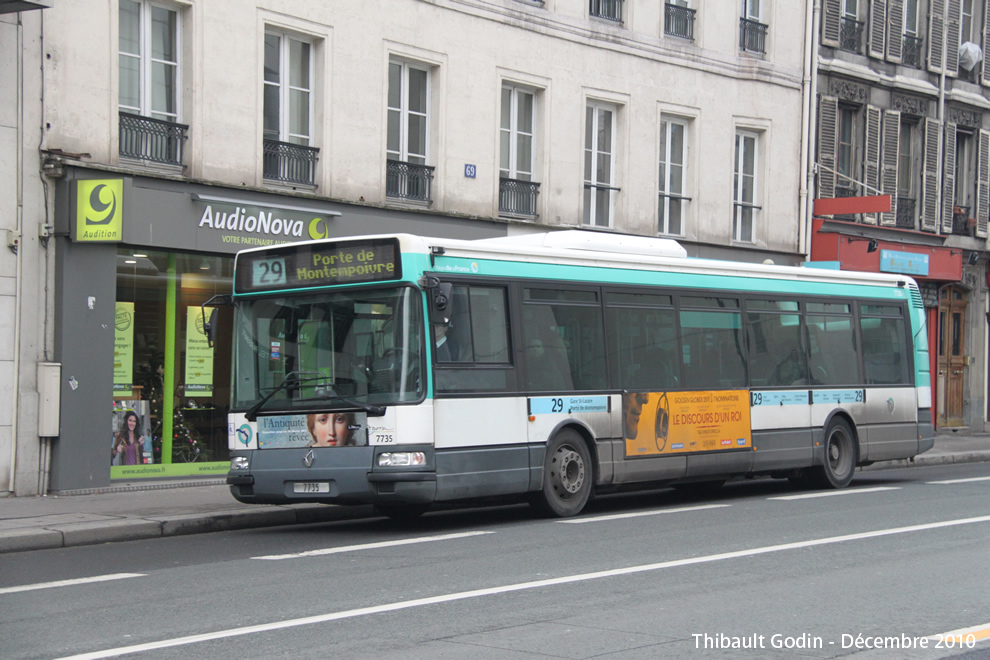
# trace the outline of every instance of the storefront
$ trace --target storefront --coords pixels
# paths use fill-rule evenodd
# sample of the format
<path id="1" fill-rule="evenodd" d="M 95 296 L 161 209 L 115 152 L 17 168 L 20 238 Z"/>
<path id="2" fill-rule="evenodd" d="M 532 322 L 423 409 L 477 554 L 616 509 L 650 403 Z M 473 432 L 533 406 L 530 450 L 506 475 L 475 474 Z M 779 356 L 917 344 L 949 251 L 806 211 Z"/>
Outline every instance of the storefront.
<path id="1" fill-rule="evenodd" d="M 926 310 L 933 399 L 936 427 L 977 427 L 981 432 L 984 417 L 985 351 L 985 314 L 987 281 L 984 266 L 979 252 L 959 246 L 947 245 L 947 236 L 843 221 L 814 218 L 811 261 L 836 263 L 844 270 L 907 274 L 917 281 Z"/>
<path id="2" fill-rule="evenodd" d="M 333 237 L 398 232 L 471 239 L 506 235 L 506 224 L 440 216 L 425 212 L 388 210 L 254 190 L 229 189 L 93 169 L 68 168 L 56 187 L 55 341 L 57 361 L 61 364 L 60 435 L 51 444 L 49 489 L 59 491 L 104 487 L 114 480 L 225 474 L 228 466 L 226 417 L 229 403 L 230 355 L 231 309 L 219 306 L 218 345 L 209 347 L 203 328 L 205 305 L 214 295 L 230 293 L 235 252 L 250 247 Z"/>

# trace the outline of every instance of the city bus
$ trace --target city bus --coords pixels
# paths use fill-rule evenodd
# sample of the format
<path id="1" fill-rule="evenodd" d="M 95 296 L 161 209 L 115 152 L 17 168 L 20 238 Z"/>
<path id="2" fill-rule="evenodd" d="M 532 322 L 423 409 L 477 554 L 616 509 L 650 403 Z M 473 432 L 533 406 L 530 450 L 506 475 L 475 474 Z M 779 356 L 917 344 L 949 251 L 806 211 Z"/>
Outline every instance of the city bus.
<path id="1" fill-rule="evenodd" d="M 235 499 L 247 503 L 371 504 L 390 517 L 415 517 L 435 504 L 524 497 L 547 516 L 579 515 L 592 494 L 636 487 L 714 488 L 735 477 L 766 476 L 824 488 L 847 487 L 859 465 L 912 457 L 934 446 L 930 376 L 923 301 L 916 283 L 908 276 L 689 258 L 674 240 L 579 230 L 563 230 L 500 238 L 457 240 L 400 234 L 305 242 L 240 251 L 235 259 L 229 485 Z"/>

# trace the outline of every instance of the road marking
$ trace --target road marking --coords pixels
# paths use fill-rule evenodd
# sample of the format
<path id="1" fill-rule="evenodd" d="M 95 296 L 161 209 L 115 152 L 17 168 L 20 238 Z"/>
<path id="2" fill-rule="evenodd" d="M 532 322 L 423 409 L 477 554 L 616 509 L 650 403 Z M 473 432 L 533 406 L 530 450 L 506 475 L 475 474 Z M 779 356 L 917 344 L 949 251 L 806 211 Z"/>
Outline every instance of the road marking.
<path id="1" fill-rule="evenodd" d="M 437 604 L 587 581 L 655 571 L 671 568 L 756 556 L 771 553 L 943 528 L 971 524 L 990 522 L 990 515 L 972 518 L 961 519 L 802 541 L 711 555 L 560 577 L 396 602 L 356 609 L 194 635 L 70 656 L 59 660 L 92 660 L 193 644 L 197 643 L 346 619 Z"/>
<path id="2" fill-rule="evenodd" d="M 990 623 L 987 623 L 968 628 L 954 630 L 929 637 L 928 639 L 944 641 L 951 640 L 960 645 L 990 639 Z"/>
<path id="3" fill-rule="evenodd" d="M 83 584 L 103 582 L 144 576 L 147 574 L 119 573 L 92 577 L 40 583 L 15 587 L 0 588 L 0 594 L 5 594 L 36 590 L 78 585 Z"/>
<path id="4" fill-rule="evenodd" d="M 792 500 L 809 499 L 836 496 L 875 492 L 884 491 L 897 490 L 901 487 L 874 487 L 872 488 L 858 488 L 821 492 L 809 493 L 798 495 L 771 497 L 766 499 L 773 500 Z"/>
<path id="5" fill-rule="evenodd" d="M 984 481 L 990 480 L 990 476 L 985 477 L 968 478 L 949 480 L 935 481 L 925 482 L 931 484 L 953 484 L 973 482 Z"/>
<path id="6" fill-rule="evenodd" d="M 558 523 L 567 524 L 579 524 L 593 522 L 609 521 L 612 520 L 673 513 L 694 511 L 718 508 L 729 507 L 732 505 L 724 504 L 715 504 L 713 505 L 707 505 L 658 510 L 621 514 L 608 515 L 592 517 L 585 517 L 555 521 Z"/>
<path id="7" fill-rule="evenodd" d="M 252 557 L 252 559 L 267 560 L 279 560 L 326 555 L 397 546 L 462 538 L 495 533 L 488 531 L 476 531 L 427 537 L 420 537 L 398 540 L 314 550 L 297 553 L 277 555 L 273 555 Z"/>

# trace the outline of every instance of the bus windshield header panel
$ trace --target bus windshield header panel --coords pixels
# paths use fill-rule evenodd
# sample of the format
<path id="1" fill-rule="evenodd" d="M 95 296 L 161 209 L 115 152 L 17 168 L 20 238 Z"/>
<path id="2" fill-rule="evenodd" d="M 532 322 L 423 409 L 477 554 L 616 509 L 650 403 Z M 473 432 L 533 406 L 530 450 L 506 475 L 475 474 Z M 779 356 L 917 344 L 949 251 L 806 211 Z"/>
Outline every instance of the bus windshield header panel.
<path id="1" fill-rule="evenodd" d="M 397 280 L 401 278 L 401 261 L 398 241 L 395 237 L 362 241 L 328 242 L 289 246 L 239 254 L 237 258 L 235 289 L 237 293 L 246 293 Z"/>

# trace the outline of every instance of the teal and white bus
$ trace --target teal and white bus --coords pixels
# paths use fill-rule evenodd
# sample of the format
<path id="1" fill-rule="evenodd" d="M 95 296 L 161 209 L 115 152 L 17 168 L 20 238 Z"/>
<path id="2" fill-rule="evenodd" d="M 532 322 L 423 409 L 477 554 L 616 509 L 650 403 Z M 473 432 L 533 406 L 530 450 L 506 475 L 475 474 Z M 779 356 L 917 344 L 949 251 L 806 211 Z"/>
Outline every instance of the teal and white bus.
<path id="1" fill-rule="evenodd" d="M 634 486 L 718 485 L 735 476 L 767 475 L 834 489 L 848 486 L 857 467 L 881 460 L 912 458 L 934 446 L 924 308 L 917 284 L 905 276 L 694 259 L 672 240 L 575 230 L 467 241 L 398 234 L 316 241 L 241 251 L 235 260 L 232 406 L 229 421 L 231 465 L 227 481 L 239 502 L 372 504 L 394 517 L 417 515 L 434 503 L 523 495 L 548 515 L 571 516 L 581 512 L 592 493 Z"/>

